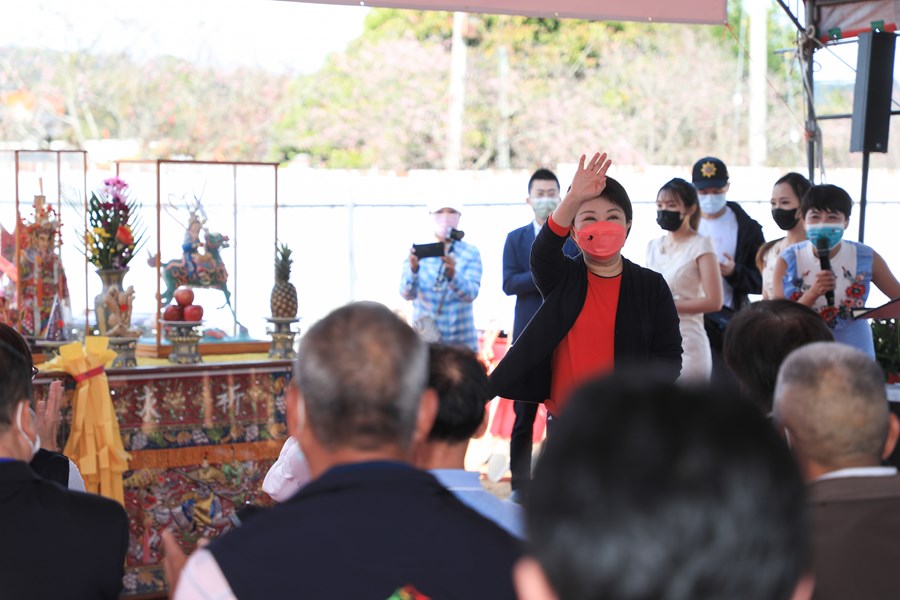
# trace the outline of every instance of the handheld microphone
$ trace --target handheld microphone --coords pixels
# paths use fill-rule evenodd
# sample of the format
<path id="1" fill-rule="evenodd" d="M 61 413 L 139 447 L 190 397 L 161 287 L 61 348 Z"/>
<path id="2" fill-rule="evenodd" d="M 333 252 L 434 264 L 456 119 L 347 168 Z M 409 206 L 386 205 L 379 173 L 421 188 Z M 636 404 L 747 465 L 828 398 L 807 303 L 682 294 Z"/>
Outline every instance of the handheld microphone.
<path id="1" fill-rule="evenodd" d="M 823 237 L 819 237 L 816 241 L 816 246 L 820 262 L 820 266 L 822 270 L 831 270 L 829 240 Z M 830 290 L 825 293 L 826 302 L 829 307 L 834 307 L 834 291 Z"/>

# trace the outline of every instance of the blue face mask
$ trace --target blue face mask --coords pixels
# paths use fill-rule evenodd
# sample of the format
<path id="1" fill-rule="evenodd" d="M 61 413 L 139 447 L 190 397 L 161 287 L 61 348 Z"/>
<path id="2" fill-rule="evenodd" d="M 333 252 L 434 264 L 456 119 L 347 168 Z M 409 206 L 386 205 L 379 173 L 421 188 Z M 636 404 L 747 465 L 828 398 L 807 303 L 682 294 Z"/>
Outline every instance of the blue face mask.
<path id="1" fill-rule="evenodd" d="M 843 225 L 831 224 L 816 224 L 807 226 L 806 234 L 813 246 L 817 247 L 817 243 L 818 239 L 823 238 L 828 240 L 829 250 L 834 249 L 841 241 L 844 231 Z"/>
<path id="2" fill-rule="evenodd" d="M 721 193 L 719 194 L 715 194 L 699 195 L 698 198 L 701 211 L 706 214 L 715 214 L 722 210 L 726 205 L 726 193 Z"/>

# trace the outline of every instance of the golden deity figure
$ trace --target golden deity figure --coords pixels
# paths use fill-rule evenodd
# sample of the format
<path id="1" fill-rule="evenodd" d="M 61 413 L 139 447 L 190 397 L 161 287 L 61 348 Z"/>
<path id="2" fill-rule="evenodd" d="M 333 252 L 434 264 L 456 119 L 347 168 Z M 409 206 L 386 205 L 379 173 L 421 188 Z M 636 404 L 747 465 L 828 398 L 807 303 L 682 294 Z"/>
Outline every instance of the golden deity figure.
<path id="1" fill-rule="evenodd" d="M 70 314 L 67 280 L 59 253 L 61 224 L 56 211 L 45 203 L 44 195 L 36 195 L 34 205 L 34 220 L 29 224 L 23 219 L 19 226 L 19 257 L 18 276 L 19 328 L 24 336 L 40 339 L 54 338 L 58 336 L 65 340 L 64 314 Z"/>

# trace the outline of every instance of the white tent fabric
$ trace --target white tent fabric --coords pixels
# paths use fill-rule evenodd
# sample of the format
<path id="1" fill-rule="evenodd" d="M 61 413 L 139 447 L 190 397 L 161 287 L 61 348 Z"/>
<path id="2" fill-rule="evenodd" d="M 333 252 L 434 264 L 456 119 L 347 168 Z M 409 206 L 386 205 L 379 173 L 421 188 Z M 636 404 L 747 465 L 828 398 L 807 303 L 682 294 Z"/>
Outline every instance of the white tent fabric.
<path id="1" fill-rule="evenodd" d="M 318 3 L 427 10 L 455 11 L 496 14 L 507 14 L 551 18 L 578 18 L 594 20 L 604 20 L 720 24 L 726 22 L 726 0 L 556 0 L 552 2 L 544 0 L 325 0 L 318 0 Z"/>

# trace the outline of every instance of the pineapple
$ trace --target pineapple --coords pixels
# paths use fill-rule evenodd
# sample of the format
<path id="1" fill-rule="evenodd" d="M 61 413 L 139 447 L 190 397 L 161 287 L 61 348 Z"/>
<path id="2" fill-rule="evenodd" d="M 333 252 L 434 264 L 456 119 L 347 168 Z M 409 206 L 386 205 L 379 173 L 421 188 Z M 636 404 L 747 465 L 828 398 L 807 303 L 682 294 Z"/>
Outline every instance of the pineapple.
<path id="1" fill-rule="evenodd" d="M 298 307 L 298 300 L 296 288 L 290 281 L 291 266 L 293 261 L 291 257 L 292 252 L 285 243 L 278 246 L 275 264 L 275 282 L 270 299 L 271 314 L 273 318 L 284 318 L 291 319 L 296 318 Z"/>

